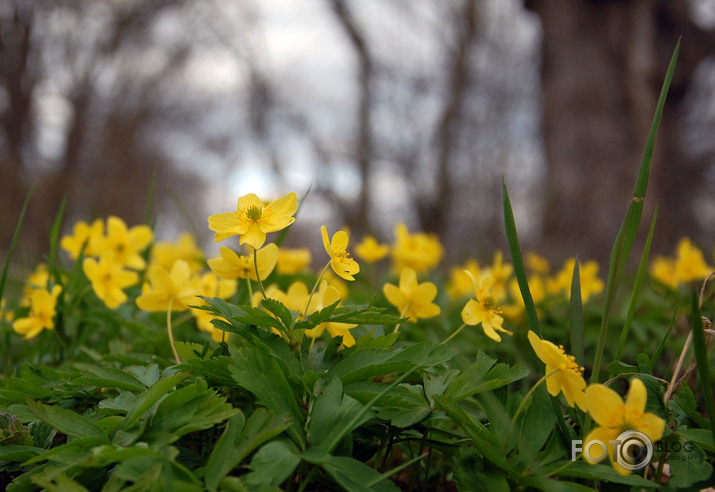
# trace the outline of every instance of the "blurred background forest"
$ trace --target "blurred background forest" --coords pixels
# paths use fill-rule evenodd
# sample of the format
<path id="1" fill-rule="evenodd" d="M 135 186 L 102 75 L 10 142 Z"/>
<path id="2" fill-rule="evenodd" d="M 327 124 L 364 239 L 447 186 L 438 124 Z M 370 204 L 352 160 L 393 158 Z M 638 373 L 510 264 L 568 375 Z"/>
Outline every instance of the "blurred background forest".
<path id="1" fill-rule="evenodd" d="M 112 0 L 3 0 L 0 7 L 0 258 L 7 250 L 26 192 L 37 183 L 17 252 L 20 261 L 33 262 L 48 251 L 48 233 L 62 198 L 67 195 L 66 227 L 76 220 L 119 215 L 131 226 L 143 222 L 154 175 L 158 236 L 173 238 L 179 230 L 193 229 L 205 246 L 212 242 L 205 217 L 234 209 L 237 197 L 251 191 L 268 200 L 293 190 L 301 195 L 310 188 L 290 242 L 318 246 L 321 223 L 333 230 L 346 224 L 358 237 L 367 231 L 391 243 L 395 222 L 441 235 L 452 263 L 505 246 L 501 202 L 501 176 L 509 185 L 523 245 L 558 261 L 573 255 L 605 261 L 627 206 L 660 87 L 677 39 L 682 36 L 681 53 L 658 138 L 646 207 L 660 206 L 654 250 L 671 251 L 677 238 L 687 234 L 710 254 L 715 236 L 715 12 L 714 0 Z"/>

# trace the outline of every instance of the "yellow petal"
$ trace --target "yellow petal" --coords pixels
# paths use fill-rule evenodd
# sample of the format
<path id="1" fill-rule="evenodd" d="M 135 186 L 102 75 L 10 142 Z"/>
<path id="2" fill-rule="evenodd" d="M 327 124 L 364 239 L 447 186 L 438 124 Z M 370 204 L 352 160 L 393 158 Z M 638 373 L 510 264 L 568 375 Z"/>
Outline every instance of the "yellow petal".
<path id="1" fill-rule="evenodd" d="M 642 417 L 638 425 L 638 430 L 646 434 L 653 443 L 661 439 L 665 428 L 665 421 L 656 415 L 650 412 L 646 412 Z"/>
<path id="2" fill-rule="evenodd" d="M 418 285 L 416 273 L 414 269 L 407 267 L 402 270 L 400 277 L 399 287 L 405 294 L 409 296 L 413 290 Z"/>
<path id="3" fill-rule="evenodd" d="M 481 305 L 475 299 L 470 299 L 466 304 L 461 313 L 461 315 L 463 322 L 471 326 L 474 326 L 482 322 L 484 318 L 484 311 Z M 498 341 L 502 339 L 497 335 Z"/>
<path id="4" fill-rule="evenodd" d="M 485 322 L 487 321 L 485 319 L 482 323 L 482 328 L 484 332 L 488 337 L 497 342 L 501 342 L 501 337 L 494 329 L 491 324 Z"/>
<path id="5" fill-rule="evenodd" d="M 263 209 L 263 202 L 256 194 L 250 193 L 239 198 L 237 204 L 237 211 L 241 211 L 245 208 L 256 207 Z"/>
<path id="6" fill-rule="evenodd" d="M 256 255 L 256 259 L 258 266 L 258 272 L 261 280 L 265 280 L 274 269 L 279 257 L 279 249 L 277 245 L 273 243 L 269 243 L 268 245 L 254 253 Z M 256 281 L 255 266 L 254 264 L 249 273 L 249 277 Z"/>
<path id="7" fill-rule="evenodd" d="M 557 372 L 547 378 L 546 383 L 549 394 L 554 397 L 558 396 L 562 389 L 562 385 L 559 377 L 559 373 Z M 545 373 L 549 374 L 555 370 L 556 368 L 547 364 L 546 366 Z"/>
<path id="8" fill-rule="evenodd" d="M 599 441 L 605 445 L 606 449 L 606 453 L 610 456 L 612 455 L 612 445 L 608 442 L 617 438 L 617 434 L 613 430 L 602 427 L 596 427 L 587 435 L 582 444 L 583 452 L 583 457 L 589 464 L 598 464 L 606 458 L 603 447 L 597 443 L 595 443 L 589 446 L 592 441 Z"/>
<path id="9" fill-rule="evenodd" d="M 337 231 L 333 236 L 331 243 L 332 250 L 345 251 L 349 241 L 349 235 L 344 231 Z"/>
<path id="10" fill-rule="evenodd" d="M 332 257 L 332 251 L 326 226 L 324 225 L 322 226 L 321 227 L 321 234 L 324 247 L 327 253 Z"/>
<path id="11" fill-rule="evenodd" d="M 430 318 L 438 315 L 442 312 L 440 308 L 437 304 L 429 303 L 431 304 L 421 305 L 415 306 L 414 313 L 420 318 Z"/>
<path id="12" fill-rule="evenodd" d="M 613 390 L 601 384 L 594 384 L 587 387 L 585 392 L 586 398 L 586 403 L 590 413 L 593 418 L 600 426 L 608 426 L 611 418 L 615 414 L 622 414 L 624 410 L 624 406 L 620 396 Z"/>
<path id="13" fill-rule="evenodd" d="M 162 292 L 150 292 L 140 295 L 135 301 L 138 307 L 143 310 L 152 312 L 159 311 L 167 311 L 169 304 L 169 298 L 167 294 Z"/>
<path id="14" fill-rule="evenodd" d="M 642 413 L 645 409 L 647 401 L 647 391 L 642 381 L 637 378 L 631 379 L 629 391 L 626 400 L 626 407 L 628 410 Z"/>
<path id="15" fill-rule="evenodd" d="M 391 284 L 385 284 L 383 287 L 383 291 L 387 300 L 401 311 L 404 309 L 408 302 L 407 298 L 403 292 L 397 287 Z"/>
<path id="16" fill-rule="evenodd" d="M 230 212 L 228 213 L 221 213 L 212 215 L 208 217 L 208 226 L 210 230 L 221 233 L 229 233 L 232 235 L 239 234 L 245 232 L 244 228 L 242 228 L 238 217 L 235 213 Z"/>
<path id="17" fill-rule="evenodd" d="M 260 249 L 263 245 L 266 239 L 266 234 L 262 232 L 259 223 L 252 223 L 246 232 L 244 232 L 241 236 L 238 244 L 247 244 L 256 249 Z"/>
<path id="18" fill-rule="evenodd" d="M 436 285 L 430 282 L 426 282 L 419 285 L 414 289 L 412 291 L 410 295 L 412 302 L 418 305 L 431 303 L 435 298 L 437 294 L 437 289 Z"/>
<path id="19" fill-rule="evenodd" d="M 145 249 L 152 242 L 153 238 L 153 233 L 152 229 L 148 226 L 144 225 L 137 225 L 139 226 L 132 227 L 129 231 L 129 235 L 132 245 L 136 250 L 140 251 Z"/>

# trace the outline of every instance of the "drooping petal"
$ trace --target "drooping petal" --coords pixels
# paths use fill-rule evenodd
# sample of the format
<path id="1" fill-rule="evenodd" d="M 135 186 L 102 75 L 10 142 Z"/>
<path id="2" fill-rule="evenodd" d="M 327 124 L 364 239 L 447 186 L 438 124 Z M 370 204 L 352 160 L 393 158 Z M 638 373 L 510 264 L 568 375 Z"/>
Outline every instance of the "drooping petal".
<path id="1" fill-rule="evenodd" d="M 484 332 L 488 337 L 497 342 L 501 342 L 501 337 L 494 329 L 491 325 L 491 324 L 484 322 L 482 322 L 482 328 Z"/>
<path id="2" fill-rule="evenodd" d="M 623 411 L 623 403 L 621 397 L 613 390 L 601 384 L 592 384 L 585 390 L 586 402 L 590 414 L 597 423 L 602 426 L 608 426 L 613 415 L 616 414 L 622 415 Z"/>

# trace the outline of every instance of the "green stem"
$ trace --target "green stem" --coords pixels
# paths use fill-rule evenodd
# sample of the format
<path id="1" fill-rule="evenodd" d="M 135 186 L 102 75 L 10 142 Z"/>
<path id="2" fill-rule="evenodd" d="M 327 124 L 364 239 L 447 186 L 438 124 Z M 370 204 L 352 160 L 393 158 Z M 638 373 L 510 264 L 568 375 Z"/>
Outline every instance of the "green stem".
<path id="1" fill-rule="evenodd" d="M 407 303 L 407 304 L 400 314 L 400 318 L 403 318 L 405 315 L 410 306 L 410 302 Z M 395 327 L 393 331 L 393 333 L 398 333 L 400 327 L 402 323 L 398 323 Z"/>
<path id="2" fill-rule="evenodd" d="M 167 330 L 169 338 L 170 344 L 176 363 L 180 365 L 181 361 L 174 345 L 174 341 L 172 329 L 172 321 L 171 316 L 173 305 L 173 297 L 169 297 L 169 303 L 167 311 Z"/>
<path id="3" fill-rule="evenodd" d="M 249 305 L 252 305 L 253 301 L 253 294 L 251 282 L 249 277 L 247 275 L 246 277 L 246 281 L 248 293 L 249 297 L 248 302 Z"/>
<path id="4" fill-rule="evenodd" d="M 308 310 L 310 306 L 312 299 L 317 288 L 323 275 L 324 275 L 331 263 L 332 262 L 328 262 L 321 272 L 316 281 L 312 289 L 307 302 L 303 315 L 306 317 L 308 316 Z M 318 336 L 316 331 L 314 336 L 312 338 L 310 346 L 310 349 L 312 349 Z M 314 328 L 317 330 L 317 327 Z"/>
<path id="5" fill-rule="evenodd" d="M 258 268 L 257 255 L 257 251 L 254 247 L 253 253 L 254 263 L 254 267 L 258 284 L 259 286 L 264 299 L 268 299 L 262 283 L 259 272 Z"/>
<path id="6" fill-rule="evenodd" d="M 545 382 L 547 378 L 559 371 L 559 369 L 556 369 L 551 372 L 543 376 L 530 390 L 527 394 L 522 401 L 515 414 L 511 422 L 505 441 L 504 446 L 504 450 L 506 451 L 509 441 L 511 434 L 516 423 L 518 417 L 530 399 L 534 392 L 541 384 Z"/>
<path id="7" fill-rule="evenodd" d="M 442 342 L 440 343 L 442 344 L 446 344 L 465 328 L 467 325 L 468 324 L 464 323 L 456 330 L 446 339 Z"/>

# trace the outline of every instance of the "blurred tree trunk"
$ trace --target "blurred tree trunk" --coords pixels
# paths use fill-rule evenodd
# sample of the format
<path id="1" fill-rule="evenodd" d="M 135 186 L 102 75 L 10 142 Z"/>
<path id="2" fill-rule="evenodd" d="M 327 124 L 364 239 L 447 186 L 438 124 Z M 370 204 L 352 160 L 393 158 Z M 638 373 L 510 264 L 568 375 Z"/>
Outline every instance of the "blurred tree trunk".
<path id="1" fill-rule="evenodd" d="M 669 247 L 681 235 L 696 233 L 691 189 L 699 184 L 703 170 L 696 167 L 682 151 L 679 140 L 678 125 L 683 99 L 693 72 L 700 60 L 713 50 L 712 36 L 702 31 L 691 21 L 687 2 L 673 2 L 669 0 L 526 0 L 526 6 L 537 12 L 543 24 L 542 68 L 543 124 L 548 164 L 547 192 L 543 233 L 553 255 L 576 255 L 596 258 L 605 263 L 631 196 L 639 164 L 663 78 L 678 37 L 682 35 L 681 52 L 657 139 L 647 204 L 661 203 L 657 231 L 660 246 Z"/>

